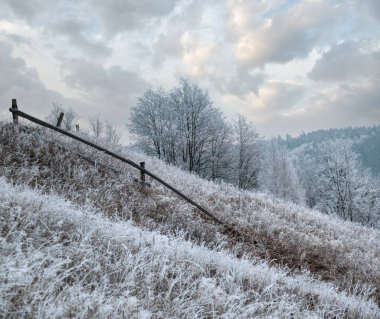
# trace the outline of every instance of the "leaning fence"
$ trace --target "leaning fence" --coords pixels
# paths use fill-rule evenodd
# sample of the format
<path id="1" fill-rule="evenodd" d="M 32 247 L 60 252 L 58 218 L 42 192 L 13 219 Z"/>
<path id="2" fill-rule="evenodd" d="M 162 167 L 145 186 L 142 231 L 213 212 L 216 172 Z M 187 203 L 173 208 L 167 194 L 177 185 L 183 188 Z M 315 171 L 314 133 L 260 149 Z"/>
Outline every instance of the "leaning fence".
<path id="1" fill-rule="evenodd" d="M 56 126 L 53 125 L 41 120 L 21 111 L 18 108 L 16 99 L 12 99 L 12 106 L 9 110 L 13 116 L 13 122 L 16 126 L 19 122 L 18 117 L 24 118 L 32 122 L 60 133 L 82 143 L 113 157 L 139 170 L 140 172 L 140 180 L 145 184 L 145 174 L 149 176 L 179 196 L 184 200 L 198 209 L 216 223 L 223 226 L 228 231 L 236 233 L 237 231 L 227 224 L 218 218 L 208 210 L 200 205 L 177 189 L 145 168 L 145 163 L 141 161 L 140 165 L 113 152 L 105 148 L 78 136 L 70 132 L 64 130 L 60 128 L 61 121 L 64 115 L 61 113 Z"/>

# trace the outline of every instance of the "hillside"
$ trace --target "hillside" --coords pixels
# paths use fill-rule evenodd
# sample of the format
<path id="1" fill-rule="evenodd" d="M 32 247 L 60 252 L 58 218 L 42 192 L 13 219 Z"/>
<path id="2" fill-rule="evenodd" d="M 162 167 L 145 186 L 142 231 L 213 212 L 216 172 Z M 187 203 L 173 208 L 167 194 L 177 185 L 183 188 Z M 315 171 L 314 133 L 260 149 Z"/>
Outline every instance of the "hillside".
<path id="1" fill-rule="evenodd" d="M 0 130 L 0 193 L 2 209 L 1 232 L 2 250 L 7 253 L 1 256 L 1 313 L 18 317 L 97 317 L 186 318 L 203 317 L 340 318 L 380 318 L 380 231 L 338 219 L 260 194 L 239 190 L 229 185 L 212 183 L 165 164 L 158 160 L 118 147 L 117 152 L 137 162 L 144 160 L 147 168 L 210 210 L 219 218 L 236 227 L 243 236 L 236 236 L 215 225 L 196 210 L 150 179 L 151 187 L 143 187 L 134 181 L 138 172 L 97 152 L 50 132 L 24 125 L 15 130 L 13 125 L 2 123 Z M 97 161 L 95 166 L 84 157 Z"/>
<path id="2" fill-rule="evenodd" d="M 318 156 L 318 152 L 322 145 L 327 142 L 336 139 L 352 140 L 354 144 L 354 149 L 360 156 L 363 166 L 370 169 L 373 175 L 380 176 L 380 125 L 369 127 L 352 127 L 336 129 L 323 130 L 319 130 L 307 133 L 303 133 L 297 137 L 286 136 L 286 138 L 277 138 L 276 141 L 285 146 L 295 154 L 300 157 L 304 157 L 308 155 L 314 156 Z"/>

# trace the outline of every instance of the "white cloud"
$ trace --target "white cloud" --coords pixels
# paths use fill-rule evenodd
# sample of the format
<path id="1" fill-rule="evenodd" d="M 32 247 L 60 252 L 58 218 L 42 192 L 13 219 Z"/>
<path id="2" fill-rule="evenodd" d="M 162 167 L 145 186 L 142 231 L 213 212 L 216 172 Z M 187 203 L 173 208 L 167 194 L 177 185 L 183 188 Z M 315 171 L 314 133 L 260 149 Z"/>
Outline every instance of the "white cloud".
<path id="1" fill-rule="evenodd" d="M 28 100 L 33 110 L 45 112 L 55 99 L 69 104 L 84 116 L 99 113 L 122 126 L 126 119 L 128 110 L 148 86 L 161 87 L 169 89 L 178 83 L 179 77 L 188 77 L 210 92 L 211 99 L 229 115 L 239 112 L 249 117 L 265 134 L 291 133 L 324 127 L 372 123 L 378 120 L 380 35 L 378 29 L 379 13 L 377 0 L 362 1 L 352 0 L 345 2 L 326 0 L 306 0 L 302 1 L 278 0 L 257 1 L 245 0 L 180 0 L 151 1 L 123 0 L 54 1 L 48 5 L 42 0 L 18 1 L 6 0 L 0 3 L 0 37 L 2 48 L 1 74 L 8 74 L 0 80 L 1 101 L 7 105 L 12 97 Z"/>
<path id="2" fill-rule="evenodd" d="M 182 60 L 190 75 L 196 78 L 200 78 L 213 71 L 208 68 L 212 65 L 210 60 L 218 53 L 215 51 L 216 46 L 214 43 L 201 39 L 194 37 L 190 32 L 186 32 L 181 36 L 180 41 L 182 48 Z"/>
<path id="3" fill-rule="evenodd" d="M 237 61 L 246 67 L 261 67 L 268 63 L 275 62 L 284 63 L 299 58 L 305 58 L 322 37 L 327 37 L 325 30 L 327 26 L 331 27 L 340 11 L 334 6 L 325 1 L 319 0 L 305 0 L 287 10 L 269 18 L 257 16 L 254 11 L 256 7 L 249 1 L 238 2 L 238 4 L 233 3 L 229 23 L 231 30 L 231 37 L 234 42 L 234 50 Z"/>

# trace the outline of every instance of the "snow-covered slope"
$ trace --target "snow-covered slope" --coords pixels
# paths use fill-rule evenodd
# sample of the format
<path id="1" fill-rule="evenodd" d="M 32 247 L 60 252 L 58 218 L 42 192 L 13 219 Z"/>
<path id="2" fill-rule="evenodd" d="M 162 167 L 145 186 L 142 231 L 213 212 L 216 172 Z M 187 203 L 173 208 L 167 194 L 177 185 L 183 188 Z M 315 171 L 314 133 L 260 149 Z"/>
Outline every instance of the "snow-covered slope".
<path id="1" fill-rule="evenodd" d="M 56 196 L 42 194 L 38 191 L 12 185 L 0 178 L 1 237 L 0 278 L 0 312 L 3 317 L 64 318 L 72 317 L 83 318 L 106 318 L 110 317 L 139 318 L 248 318 L 252 317 L 267 318 L 339 318 L 344 317 L 375 318 L 380 316 L 379 308 L 364 295 L 349 295 L 344 292 L 337 292 L 334 286 L 314 279 L 307 274 L 292 276 L 285 271 L 261 261 L 250 259 L 238 259 L 230 253 L 220 248 L 211 249 L 195 245 L 181 237 L 162 236 L 156 232 L 145 231 L 129 222 L 111 221 L 95 210 L 80 208 Z"/>
<path id="2" fill-rule="evenodd" d="M 16 189 L 3 179 L 1 183 L 2 237 L 1 274 L 7 274 L 13 266 L 15 273 L 13 285 L 5 275 L 1 294 L 4 311 L 17 311 L 21 314 L 31 311 L 33 318 L 50 316 L 49 302 L 62 311 L 62 317 L 67 317 L 70 306 L 74 316 L 123 317 L 137 316 L 170 317 L 264 317 L 281 318 L 286 317 L 305 318 L 309 317 L 380 318 L 378 306 L 380 302 L 380 231 L 341 220 L 261 194 L 239 190 L 229 185 L 219 185 L 205 180 L 159 161 L 120 147 L 116 151 L 137 162 L 145 160 L 147 169 L 155 173 L 214 213 L 220 219 L 234 225 L 243 234 L 243 238 L 235 238 L 203 216 L 198 211 L 155 182 L 148 179 L 152 186 L 141 188 L 131 177 L 137 177 L 139 172 L 90 149 L 48 131 L 22 126 L 16 130 L 10 125 L 0 123 L 0 174 L 15 184 L 28 185 L 38 191 L 21 188 L 20 201 L 16 200 Z M 96 160 L 96 166 L 83 160 L 83 155 Z M 110 170 L 101 164 L 114 167 L 119 173 Z M 58 263 L 50 261 L 49 256 L 56 258 Z M 42 194 L 59 194 L 59 198 Z M 89 299 L 92 306 L 83 307 Z M 26 285 L 16 290 L 21 281 Z M 128 277 L 129 272 L 138 277 Z M 32 272 L 42 274 L 33 277 Z"/>

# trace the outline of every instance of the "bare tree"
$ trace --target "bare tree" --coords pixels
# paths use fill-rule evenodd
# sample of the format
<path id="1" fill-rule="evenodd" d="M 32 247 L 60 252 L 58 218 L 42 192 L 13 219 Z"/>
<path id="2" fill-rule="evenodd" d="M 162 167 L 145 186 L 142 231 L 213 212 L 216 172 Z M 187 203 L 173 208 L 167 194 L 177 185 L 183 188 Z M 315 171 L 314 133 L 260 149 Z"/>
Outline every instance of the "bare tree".
<path id="1" fill-rule="evenodd" d="M 116 144 L 120 141 L 121 135 L 118 131 L 115 125 L 107 121 L 106 123 L 105 121 L 105 128 L 104 139 L 107 145 L 112 145 Z"/>
<path id="2" fill-rule="evenodd" d="M 101 119 L 99 115 L 97 115 L 89 118 L 89 122 L 90 130 L 96 138 L 101 138 L 103 133 L 105 129 L 105 122 Z"/>

